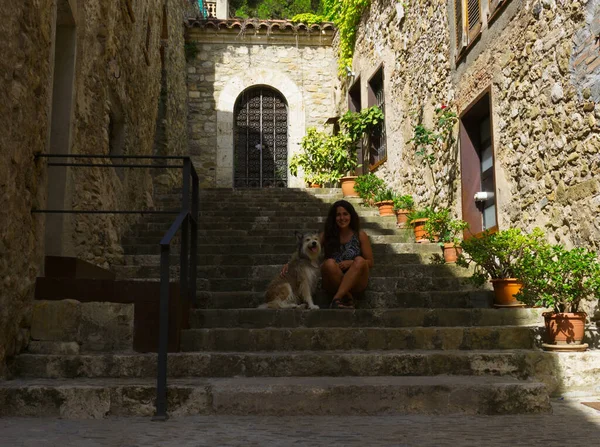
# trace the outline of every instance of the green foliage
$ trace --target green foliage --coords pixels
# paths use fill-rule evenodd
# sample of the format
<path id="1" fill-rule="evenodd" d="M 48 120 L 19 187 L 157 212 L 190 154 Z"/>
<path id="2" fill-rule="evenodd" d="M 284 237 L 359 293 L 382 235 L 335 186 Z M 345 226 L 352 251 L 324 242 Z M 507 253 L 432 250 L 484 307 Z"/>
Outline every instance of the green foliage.
<path id="1" fill-rule="evenodd" d="M 524 256 L 528 254 L 534 255 L 545 242 L 544 233 L 536 227 L 530 235 L 514 228 L 492 233 L 486 231 L 479 237 L 473 237 L 460 243 L 463 250 L 456 263 L 463 267 L 475 264 L 475 271 L 470 279 L 473 284 L 483 285 L 489 278 L 493 279 L 522 278 L 519 273 Z"/>
<path id="2" fill-rule="evenodd" d="M 372 205 L 375 200 L 376 195 L 385 188 L 385 184 L 383 180 L 372 173 L 369 173 L 364 175 L 358 176 L 355 181 L 355 186 L 354 188 L 356 192 L 365 204 L 369 204 Z"/>
<path id="3" fill-rule="evenodd" d="M 516 297 L 526 304 L 553 308 L 555 312 L 578 312 L 582 300 L 591 298 L 600 299 L 600 262 L 596 253 L 580 247 L 569 250 L 560 245 L 551 245 L 547 243 L 540 243 L 536 249 L 525 253 L 519 267 L 519 275 L 524 287 Z"/>
<path id="4" fill-rule="evenodd" d="M 431 165 L 437 161 L 437 157 L 436 153 L 451 144 L 449 140 L 453 140 L 452 133 L 454 126 L 458 120 L 457 114 L 445 105 L 436 109 L 437 120 L 433 129 L 429 129 L 421 123 L 417 124 L 413 129 L 413 137 L 408 141 L 413 143 L 415 148 L 416 154 L 421 157 L 426 164 Z"/>
<path id="5" fill-rule="evenodd" d="M 304 178 L 306 182 L 319 184 L 334 183 L 338 182 L 346 173 L 356 167 L 356 157 L 353 158 L 350 150 L 351 142 L 346 134 L 331 135 L 318 131 L 314 128 L 308 128 L 306 136 L 302 139 L 301 144 L 304 152 L 294 155 L 290 161 L 290 171 L 292 175 L 298 176 L 298 169 L 301 167 L 304 171 Z"/>
<path id="6" fill-rule="evenodd" d="M 231 0 L 230 7 L 235 10 L 235 16 L 243 18 L 276 19 L 289 19 L 299 14 L 310 13 L 317 13 L 320 8 L 319 0 Z"/>
<path id="7" fill-rule="evenodd" d="M 399 195 L 401 196 L 396 196 L 394 200 L 394 209 L 395 211 L 402 210 L 408 210 L 410 211 L 414 209 L 414 201 L 411 195 Z"/>
<path id="8" fill-rule="evenodd" d="M 365 134 L 370 134 L 373 129 L 378 125 L 382 123 L 384 119 L 383 111 L 377 106 L 374 106 L 364 109 L 359 112 L 355 112 L 347 111 L 340 119 L 340 124 L 349 135 L 353 142 L 358 143 Z"/>
<path id="9" fill-rule="evenodd" d="M 375 202 L 390 201 L 394 201 L 396 197 L 396 195 L 392 190 L 385 188 L 383 188 L 376 192 L 376 193 L 374 197 Z"/>
<path id="10" fill-rule="evenodd" d="M 190 42 L 185 42 L 184 46 L 184 50 L 186 61 L 189 61 L 194 60 L 199 51 L 196 42 L 192 41 Z"/>
<path id="11" fill-rule="evenodd" d="M 371 5 L 371 0 L 323 0 L 322 2 L 324 15 L 336 24 L 340 38 L 338 66 L 338 73 L 340 77 L 345 76 L 346 67 L 351 67 L 356 39 L 356 31 L 363 13 Z"/>
<path id="12" fill-rule="evenodd" d="M 302 13 L 296 15 L 291 18 L 291 21 L 295 23 L 303 23 L 310 26 L 310 25 L 323 23 L 328 20 L 324 16 L 311 13 Z"/>
<path id="13" fill-rule="evenodd" d="M 424 229 L 430 241 L 434 242 L 436 238 L 439 240 L 440 244 L 453 242 L 457 244 L 459 234 L 468 227 L 468 224 L 462 220 L 458 219 L 453 219 L 451 216 L 450 209 L 446 208 L 430 213 L 428 220 L 424 225 Z"/>
<path id="14" fill-rule="evenodd" d="M 412 222 L 414 220 L 424 218 L 429 218 L 429 216 L 434 212 L 428 207 L 427 207 L 423 209 L 412 209 L 410 213 L 407 216 L 407 218 L 408 222 Z"/>

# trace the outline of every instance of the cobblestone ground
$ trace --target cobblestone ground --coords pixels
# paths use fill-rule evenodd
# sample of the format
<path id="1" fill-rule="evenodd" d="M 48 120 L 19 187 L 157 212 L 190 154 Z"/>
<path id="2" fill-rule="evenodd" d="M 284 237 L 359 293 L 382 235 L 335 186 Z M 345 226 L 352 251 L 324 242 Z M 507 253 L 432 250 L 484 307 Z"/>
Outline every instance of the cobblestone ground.
<path id="1" fill-rule="evenodd" d="M 113 418 L 101 420 L 74 420 L 23 418 L 0 418 L 0 446 L 15 447 L 55 446 L 59 447 L 134 446 L 186 447 L 193 446 L 366 446 L 497 447 L 517 446 L 570 447 L 597 445 L 600 438 L 600 411 L 582 405 L 578 399 L 553 402 L 553 414 L 541 416 L 487 416 L 483 417 L 461 416 L 446 417 L 442 416 L 317 417 L 259 417 L 197 416 L 172 419 L 165 422 L 152 422 L 146 418 Z M 587 398 L 582 401 L 600 401 Z"/>

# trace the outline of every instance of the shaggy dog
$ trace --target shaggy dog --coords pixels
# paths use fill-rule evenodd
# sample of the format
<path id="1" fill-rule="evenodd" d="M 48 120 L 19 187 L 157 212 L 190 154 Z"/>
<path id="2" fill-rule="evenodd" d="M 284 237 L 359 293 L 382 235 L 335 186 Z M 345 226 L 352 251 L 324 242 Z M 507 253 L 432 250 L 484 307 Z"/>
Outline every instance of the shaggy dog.
<path id="1" fill-rule="evenodd" d="M 310 309 L 318 309 L 319 305 L 314 305 L 312 295 L 316 289 L 320 268 L 321 246 L 318 234 L 303 234 L 296 232 L 297 244 L 298 248 L 289 261 L 287 273 L 283 276 L 279 275 L 272 280 L 265 294 L 266 303 L 259 307 L 263 308 L 278 309 L 295 308 L 304 303 Z"/>

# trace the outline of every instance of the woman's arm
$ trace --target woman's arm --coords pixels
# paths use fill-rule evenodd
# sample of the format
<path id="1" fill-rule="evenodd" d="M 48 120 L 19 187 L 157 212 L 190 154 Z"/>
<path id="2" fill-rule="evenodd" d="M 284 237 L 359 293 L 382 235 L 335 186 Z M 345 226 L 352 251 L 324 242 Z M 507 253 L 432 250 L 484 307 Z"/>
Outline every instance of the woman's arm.
<path id="1" fill-rule="evenodd" d="M 367 262 L 370 270 L 374 265 L 374 260 L 372 247 L 368 235 L 364 231 L 360 231 L 359 238 L 361 245 L 361 252 L 362 256 Z"/>

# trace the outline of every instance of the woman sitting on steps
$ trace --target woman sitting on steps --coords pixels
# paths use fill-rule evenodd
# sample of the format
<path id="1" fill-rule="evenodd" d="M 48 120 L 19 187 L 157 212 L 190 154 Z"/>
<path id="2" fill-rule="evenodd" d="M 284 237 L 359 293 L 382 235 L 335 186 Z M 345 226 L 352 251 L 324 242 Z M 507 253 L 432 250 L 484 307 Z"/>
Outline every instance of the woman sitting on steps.
<path id="1" fill-rule="evenodd" d="M 360 230 L 360 219 L 352 204 L 344 200 L 339 200 L 332 205 L 328 213 L 324 231 L 321 235 L 321 241 L 325 254 L 325 260 L 321 266 L 323 288 L 333 296 L 330 308 L 354 309 L 354 295 L 364 291 L 368 284 L 370 270 L 374 264 L 372 248 L 367 234 Z"/>

